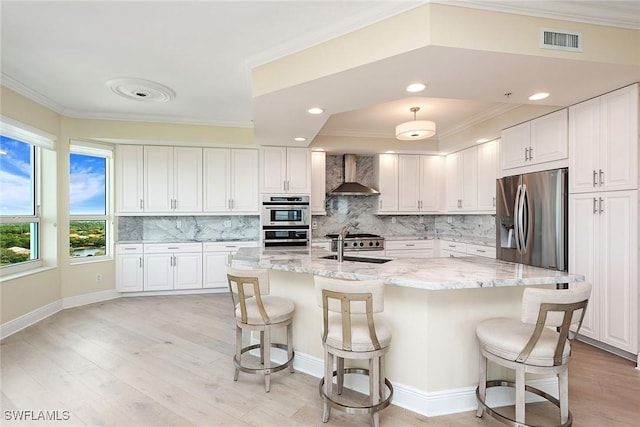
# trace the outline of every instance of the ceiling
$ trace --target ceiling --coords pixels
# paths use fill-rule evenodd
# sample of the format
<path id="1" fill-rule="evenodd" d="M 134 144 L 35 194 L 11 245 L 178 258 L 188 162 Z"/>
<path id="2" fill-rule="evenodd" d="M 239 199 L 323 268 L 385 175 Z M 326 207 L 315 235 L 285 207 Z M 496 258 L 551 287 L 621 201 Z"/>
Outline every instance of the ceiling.
<path id="1" fill-rule="evenodd" d="M 62 114 L 73 117 L 248 127 L 254 127 L 259 143 L 286 145 L 297 135 L 307 136 L 307 145 L 316 134 L 385 137 L 393 138 L 394 125 L 411 119 L 410 106 L 422 106 L 417 119 L 435 120 L 439 137 L 529 101 L 523 97 L 543 86 L 554 94 L 546 104 L 564 106 L 610 89 L 611 81 L 630 82 L 640 80 L 638 69 L 611 69 L 597 64 L 586 69 L 576 62 L 474 51 L 427 48 L 296 86 L 273 95 L 254 99 L 251 90 L 251 68 L 328 40 L 421 5 L 425 1 L 151 1 L 131 2 L 109 1 L 74 2 L 68 1 L 5 1 L 0 2 L 2 42 L 2 84 Z M 444 3 L 544 16 L 557 16 L 573 20 L 640 29 L 640 1 L 438 1 Z M 167 86 L 175 97 L 168 102 L 145 102 L 116 95 L 107 82 L 115 78 L 139 78 Z M 429 68 L 428 87 L 422 97 L 412 97 L 400 90 L 415 76 L 417 67 Z M 298 114 L 312 100 L 326 108 L 327 113 L 315 119 Z M 516 95 L 506 99 L 505 91 Z"/>

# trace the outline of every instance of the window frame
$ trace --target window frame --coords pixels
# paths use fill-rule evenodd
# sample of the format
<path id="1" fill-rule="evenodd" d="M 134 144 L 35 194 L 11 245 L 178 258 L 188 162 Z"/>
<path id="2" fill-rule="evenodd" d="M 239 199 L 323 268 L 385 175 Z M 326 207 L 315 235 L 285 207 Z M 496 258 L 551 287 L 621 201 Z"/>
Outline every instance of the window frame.
<path id="1" fill-rule="evenodd" d="M 31 189 L 33 196 L 33 215 L 0 215 L 0 223 L 5 224 L 30 223 L 37 229 L 36 233 L 32 233 L 30 248 L 32 256 L 35 252 L 35 257 L 27 261 L 0 266 L 0 278 L 4 279 L 6 277 L 21 273 L 33 271 L 44 267 L 45 263 L 42 256 L 42 190 L 43 168 L 42 149 L 55 150 L 56 137 L 51 134 L 4 116 L 0 116 L 0 134 L 7 137 L 29 145 L 31 149 L 31 166 L 32 170 Z"/>
<path id="2" fill-rule="evenodd" d="M 77 154 L 96 157 L 100 157 L 105 159 L 105 214 L 101 215 L 75 215 L 71 214 L 71 202 L 69 199 L 69 232 L 71 222 L 76 221 L 105 221 L 105 254 L 98 256 L 71 257 L 70 250 L 66 251 L 69 258 L 69 263 L 72 265 L 88 263 L 109 261 L 113 260 L 114 225 L 113 216 L 113 170 L 114 166 L 113 157 L 114 147 L 108 145 L 76 140 L 71 140 L 69 148 L 69 159 L 72 154 Z M 70 233 L 67 233 L 67 242 L 69 249 L 71 248 L 70 241 Z M 71 164 L 69 160 L 69 178 L 71 171 Z"/>

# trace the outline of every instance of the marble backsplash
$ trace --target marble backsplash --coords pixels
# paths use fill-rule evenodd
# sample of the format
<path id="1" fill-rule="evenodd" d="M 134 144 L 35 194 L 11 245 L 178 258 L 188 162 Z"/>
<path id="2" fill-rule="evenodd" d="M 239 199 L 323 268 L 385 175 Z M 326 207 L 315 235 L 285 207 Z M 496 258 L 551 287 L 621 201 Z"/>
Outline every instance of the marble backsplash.
<path id="1" fill-rule="evenodd" d="M 259 216 L 228 216 L 173 216 L 118 217 L 117 226 L 117 242 L 143 241 L 150 242 L 191 242 L 225 240 L 259 240 Z"/>

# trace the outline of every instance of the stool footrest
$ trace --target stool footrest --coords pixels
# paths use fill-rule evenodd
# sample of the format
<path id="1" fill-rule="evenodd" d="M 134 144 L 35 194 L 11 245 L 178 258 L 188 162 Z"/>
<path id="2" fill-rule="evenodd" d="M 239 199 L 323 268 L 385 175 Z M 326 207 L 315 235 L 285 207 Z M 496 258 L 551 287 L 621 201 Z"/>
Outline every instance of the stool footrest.
<path id="1" fill-rule="evenodd" d="M 261 368 L 253 368 L 242 365 L 240 361 L 234 356 L 233 360 L 235 368 L 243 372 L 248 373 L 259 373 L 268 374 L 276 372 L 283 370 L 292 365 L 294 360 L 295 352 L 292 352 L 292 356 L 285 362 L 281 364 L 277 365 L 272 365 L 269 369 Z M 241 354 L 248 352 L 255 349 L 260 349 L 260 343 L 241 348 Z M 287 351 L 288 347 L 286 344 L 274 343 L 269 344 L 272 348 L 276 348 Z"/>
<path id="2" fill-rule="evenodd" d="M 476 397 L 479 405 L 481 405 L 488 414 L 504 424 L 514 427 L 534 427 L 524 423 L 520 423 L 500 413 L 488 406 L 484 400 L 480 398 L 479 387 L 476 387 Z M 553 396 L 541 390 L 525 384 L 525 390 L 542 397 L 559 408 L 560 404 L 559 400 Z M 492 380 L 486 382 L 486 389 L 494 387 L 510 387 L 515 388 L 516 384 L 514 382 L 503 380 Z M 572 415 L 569 410 L 567 422 L 554 427 L 568 427 L 572 425 Z"/>
<path id="3" fill-rule="evenodd" d="M 320 395 L 331 407 L 344 412 L 355 414 L 371 414 L 380 411 L 390 405 L 394 391 L 391 383 L 386 377 L 384 380 L 386 386 L 389 391 L 389 397 L 374 405 L 351 406 L 339 402 L 326 395 L 323 390 L 325 379 L 323 376 L 319 384 L 319 391 Z M 346 368 L 342 371 L 346 374 L 354 374 L 369 375 L 369 370 L 361 368 Z M 333 371 L 333 377 L 337 377 L 337 371 Z"/>

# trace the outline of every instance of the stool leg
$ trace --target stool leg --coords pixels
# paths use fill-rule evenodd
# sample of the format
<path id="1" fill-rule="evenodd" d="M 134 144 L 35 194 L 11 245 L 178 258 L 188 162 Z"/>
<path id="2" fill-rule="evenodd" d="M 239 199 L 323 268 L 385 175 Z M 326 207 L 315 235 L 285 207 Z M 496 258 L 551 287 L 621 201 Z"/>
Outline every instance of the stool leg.
<path id="1" fill-rule="evenodd" d="M 481 354 L 480 356 L 479 377 L 478 383 L 479 391 L 479 395 L 482 401 L 486 402 L 486 393 L 487 371 L 487 360 L 485 356 Z M 478 401 L 478 405 L 476 413 L 476 417 L 482 417 L 484 412 L 484 408 Z"/>
<path id="2" fill-rule="evenodd" d="M 380 372 L 379 381 L 380 399 L 383 400 L 385 399 L 386 386 L 385 385 L 386 374 L 385 371 L 385 356 L 383 355 L 381 356 L 380 357 Z"/>
<path id="3" fill-rule="evenodd" d="M 260 364 L 263 365 L 265 356 L 264 353 L 265 346 L 264 339 L 264 331 L 260 331 Z"/>
<path id="4" fill-rule="evenodd" d="M 292 358 L 293 354 L 293 350 L 292 329 L 292 324 L 290 323 L 287 327 L 287 353 L 289 361 Z M 294 373 L 294 367 L 292 362 L 289 368 L 290 373 Z"/>
<path id="5" fill-rule="evenodd" d="M 558 374 L 559 394 L 560 407 L 561 423 L 563 424 L 567 422 L 569 417 L 568 392 L 568 368 Z"/>
<path id="6" fill-rule="evenodd" d="M 523 365 L 519 364 L 515 369 L 516 395 L 515 418 L 518 423 L 525 424 L 525 370 Z"/>
<path id="7" fill-rule="evenodd" d="M 340 357 L 336 357 L 337 385 L 337 395 L 341 395 L 343 391 L 344 375 L 344 358 Z"/>
<path id="8" fill-rule="evenodd" d="M 261 330 L 261 347 L 263 358 L 264 368 L 265 392 L 270 392 L 270 373 L 271 362 L 270 358 L 271 342 L 271 329 L 268 325 L 263 332 Z"/>
<path id="9" fill-rule="evenodd" d="M 325 396 L 330 397 L 332 393 L 333 375 L 333 355 L 329 352 L 325 345 L 325 365 L 324 388 L 324 392 Z M 326 398 L 323 401 L 323 416 L 322 420 L 324 424 L 329 421 L 330 414 L 331 409 L 328 402 Z"/>
<path id="10" fill-rule="evenodd" d="M 380 401 L 380 359 L 378 355 L 369 360 L 369 372 L 370 392 L 370 396 L 371 404 L 374 405 L 378 404 Z M 379 412 L 377 411 L 371 414 L 372 427 L 379 427 Z"/>
<path id="11" fill-rule="evenodd" d="M 242 329 L 238 326 L 236 326 L 236 353 L 235 357 L 238 364 L 240 364 L 241 360 L 242 340 Z M 237 367 L 235 368 L 234 377 L 234 381 L 238 381 L 239 372 L 239 368 Z"/>

